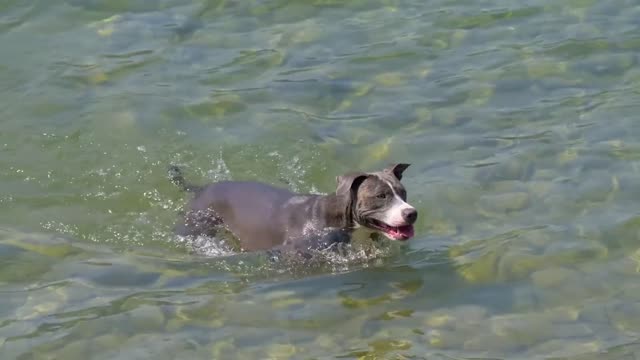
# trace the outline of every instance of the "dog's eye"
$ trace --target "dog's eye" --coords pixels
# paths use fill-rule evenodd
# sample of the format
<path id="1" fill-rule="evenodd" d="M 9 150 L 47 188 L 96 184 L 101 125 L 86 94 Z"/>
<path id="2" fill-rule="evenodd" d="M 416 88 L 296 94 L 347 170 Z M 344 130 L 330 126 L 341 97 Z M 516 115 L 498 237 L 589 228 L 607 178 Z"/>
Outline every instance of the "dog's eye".
<path id="1" fill-rule="evenodd" d="M 378 194 L 377 197 L 377 198 L 382 199 L 386 199 L 387 195 L 386 193 L 380 193 L 382 194 Z"/>

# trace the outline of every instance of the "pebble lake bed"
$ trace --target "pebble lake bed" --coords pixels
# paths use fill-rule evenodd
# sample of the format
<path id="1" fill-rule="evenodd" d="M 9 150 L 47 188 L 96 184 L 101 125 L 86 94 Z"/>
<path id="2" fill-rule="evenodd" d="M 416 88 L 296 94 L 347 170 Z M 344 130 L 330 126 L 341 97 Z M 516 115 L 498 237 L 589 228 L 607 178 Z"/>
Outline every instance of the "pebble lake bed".
<path id="1" fill-rule="evenodd" d="M 417 1 L 381 0 L 193 0 L 9 0 L 0 3 L 0 319 L 0 360 L 161 359 L 637 359 L 640 355 L 640 1 L 550 0 Z M 346 253 L 315 262 L 275 261 L 260 253 L 236 254 L 206 239 L 197 244 L 178 240 L 171 231 L 188 197 L 167 181 L 167 164 L 180 164 L 193 181 L 255 179 L 303 192 L 334 192 L 336 176 L 352 169 L 375 170 L 392 162 L 412 163 L 403 178 L 409 201 L 420 212 L 414 238 L 405 243 L 354 244 Z"/>

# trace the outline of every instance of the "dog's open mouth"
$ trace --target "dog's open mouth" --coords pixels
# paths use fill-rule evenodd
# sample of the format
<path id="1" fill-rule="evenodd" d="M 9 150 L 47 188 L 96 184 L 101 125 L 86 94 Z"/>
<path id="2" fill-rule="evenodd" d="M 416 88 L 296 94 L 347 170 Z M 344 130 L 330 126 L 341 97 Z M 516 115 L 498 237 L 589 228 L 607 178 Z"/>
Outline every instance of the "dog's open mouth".
<path id="1" fill-rule="evenodd" d="M 410 224 L 397 227 L 390 226 L 380 221 L 373 219 L 372 224 L 381 231 L 388 237 L 391 239 L 404 241 L 414 236 L 414 230 L 413 225 Z"/>

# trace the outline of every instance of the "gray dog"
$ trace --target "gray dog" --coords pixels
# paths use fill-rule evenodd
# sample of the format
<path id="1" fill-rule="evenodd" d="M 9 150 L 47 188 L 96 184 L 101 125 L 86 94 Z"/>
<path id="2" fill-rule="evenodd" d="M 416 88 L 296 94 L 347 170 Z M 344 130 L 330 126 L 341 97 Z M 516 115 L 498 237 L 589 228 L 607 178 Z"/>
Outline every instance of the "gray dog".
<path id="1" fill-rule="evenodd" d="M 184 190 L 196 193 L 176 231 L 181 236 L 214 235 L 223 226 L 238 239 L 243 250 L 248 251 L 273 249 L 322 250 L 335 244 L 349 242 L 356 237 L 369 237 L 376 232 L 390 239 L 404 241 L 414 236 L 413 225 L 417 219 L 417 210 L 406 202 L 406 191 L 401 182 L 402 174 L 410 164 L 396 164 L 377 172 L 354 172 L 337 177 L 337 188 L 335 192 L 327 195 L 299 194 L 259 182 L 237 181 L 224 181 L 202 186 L 191 185 L 186 182 L 179 168 L 171 166 L 169 170 L 172 182 Z"/>

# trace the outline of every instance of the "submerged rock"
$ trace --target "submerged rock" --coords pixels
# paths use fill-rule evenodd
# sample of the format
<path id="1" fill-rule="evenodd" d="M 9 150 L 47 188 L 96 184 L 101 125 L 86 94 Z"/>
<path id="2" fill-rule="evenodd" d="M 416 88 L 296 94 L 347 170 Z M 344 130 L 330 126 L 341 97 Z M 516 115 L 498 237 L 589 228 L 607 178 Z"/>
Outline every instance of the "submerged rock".
<path id="1" fill-rule="evenodd" d="M 100 352 L 116 348 L 127 340 L 127 336 L 123 334 L 113 333 L 109 333 L 111 334 L 106 334 L 95 337 L 91 342 L 93 352 Z"/>
<path id="2" fill-rule="evenodd" d="M 594 240 L 590 240 L 586 237 L 575 242 L 552 242 L 545 250 L 545 257 L 547 257 L 555 264 L 579 264 L 589 260 L 606 259 L 609 254 L 609 250 L 605 245 L 598 241 Z"/>
<path id="3" fill-rule="evenodd" d="M 297 350 L 295 346 L 290 344 L 277 344 L 277 343 L 269 346 L 266 351 L 267 354 L 270 359 L 279 360 L 285 360 L 289 359 L 296 354 Z"/>
<path id="4" fill-rule="evenodd" d="M 158 332 L 163 330 L 165 325 L 165 315 L 161 309 L 157 306 L 148 306 L 141 306 L 128 313 L 128 327 L 133 333 L 142 332 Z"/>
<path id="5" fill-rule="evenodd" d="M 594 323 L 605 324 L 609 323 L 608 309 L 606 304 L 596 303 L 592 303 L 594 304 L 589 304 L 580 309 L 578 319 L 582 321 L 594 324 Z"/>
<path id="6" fill-rule="evenodd" d="M 481 283 L 494 281 L 497 279 L 498 271 L 497 265 L 500 259 L 507 250 L 504 246 L 496 245 L 492 239 L 485 239 L 483 240 L 473 240 L 457 246 L 452 246 L 449 250 L 449 256 L 456 262 L 456 269 L 458 273 L 462 278 L 471 283 Z"/>
<path id="7" fill-rule="evenodd" d="M 580 308 L 576 306 L 561 306 L 552 308 L 545 310 L 544 315 L 555 321 L 562 322 L 572 322 L 577 321 L 580 315 Z"/>
<path id="8" fill-rule="evenodd" d="M 553 337 L 553 325 L 550 319 L 541 314 L 509 314 L 496 316 L 490 319 L 490 326 L 492 334 L 497 336 L 511 347 L 530 346 Z"/>
<path id="9" fill-rule="evenodd" d="M 374 77 L 374 80 L 377 84 L 388 87 L 392 87 L 399 86 L 404 84 L 408 81 L 403 74 L 399 72 L 389 72 L 387 73 L 383 73 L 378 75 Z"/>
<path id="10" fill-rule="evenodd" d="M 465 341 L 466 337 L 462 334 L 458 332 L 450 330 L 440 329 L 433 329 L 428 331 L 426 335 L 427 339 L 427 343 L 429 347 L 440 349 L 456 348 L 460 348 L 464 346 Z"/>
<path id="11" fill-rule="evenodd" d="M 581 278 L 581 274 L 576 270 L 557 266 L 539 270 L 533 273 L 531 276 L 534 285 L 541 288 L 556 288 L 565 285 L 571 280 Z"/>
<path id="12" fill-rule="evenodd" d="M 428 314 L 425 318 L 424 322 L 427 326 L 437 328 L 459 329 L 468 327 L 479 324 L 486 318 L 488 311 L 487 309 L 481 306 L 473 305 L 463 305 L 448 309 L 438 310 Z"/>
<path id="13" fill-rule="evenodd" d="M 504 214 L 522 210 L 528 206 L 530 202 L 530 197 L 528 193 L 524 192 L 510 192 L 512 193 L 507 193 L 495 195 L 485 195 L 480 198 L 479 203 L 480 211 L 484 213 L 489 213 Z"/>
<path id="14" fill-rule="evenodd" d="M 509 341 L 505 336 L 498 335 L 491 332 L 480 332 L 475 335 L 465 340 L 463 344 L 463 349 L 467 351 L 480 352 L 488 352 L 492 354 L 510 352 L 518 348 L 520 344 Z"/>
<path id="15" fill-rule="evenodd" d="M 532 254 L 526 251 L 522 251 L 518 249 L 514 249 L 505 254 L 500 258 L 498 266 L 498 273 L 499 279 L 505 281 L 523 279 L 533 272 L 547 265 L 544 257 Z"/>
<path id="16" fill-rule="evenodd" d="M 335 349 L 338 345 L 335 338 L 327 334 L 321 334 L 315 339 L 314 344 L 318 347 L 326 350 L 329 349 Z"/>
<path id="17" fill-rule="evenodd" d="M 88 340 L 79 340 L 67 344 L 61 348 L 57 350 L 49 353 L 55 358 L 60 359 L 87 359 L 91 357 L 91 342 Z"/>
<path id="18" fill-rule="evenodd" d="M 488 252 L 481 257 L 467 264 L 461 265 L 458 268 L 459 274 L 467 281 L 471 283 L 478 283 L 489 282 L 495 280 L 497 276 L 496 265 L 499 258 L 499 254 L 495 252 Z M 460 261 L 463 256 L 461 256 L 456 260 Z"/>
<path id="19" fill-rule="evenodd" d="M 233 339 L 225 339 L 223 340 L 217 341 L 213 344 L 212 349 L 212 359 L 222 359 L 229 355 L 237 352 L 237 350 Z"/>
<path id="20" fill-rule="evenodd" d="M 62 308 L 67 303 L 67 297 L 63 290 L 59 290 L 57 291 L 47 291 L 46 293 L 38 292 L 36 294 L 28 296 L 25 304 L 16 311 L 15 316 L 21 320 L 31 320 L 54 314 L 58 310 Z"/>
<path id="21" fill-rule="evenodd" d="M 609 308 L 607 312 L 611 325 L 620 331 L 627 333 L 636 333 L 640 331 L 640 303 L 619 303 Z"/>
<path id="22" fill-rule="evenodd" d="M 583 323 L 564 323 L 560 324 L 554 324 L 553 329 L 553 336 L 556 338 L 580 338 L 589 337 L 593 335 L 594 333 L 593 329 L 588 325 Z"/>
<path id="23" fill-rule="evenodd" d="M 573 340 L 553 339 L 530 348 L 527 352 L 531 357 L 545 356 L 547 358 L 564 358 L 574 356 L 583 355 L 599 352 L 602 348 L 601 344 L 597 341 L 581 340 Z"/>
<path id="24" fill-rule="evenodd" d="M 532 286 L 525 285 L 523 286 L 519 286 L 514 289 L 512 293 L 512 307 L 513 311 L 530 311 L 530 309 L 537 307 L 539 302 L 537 289 L 530 287 Z"/>

